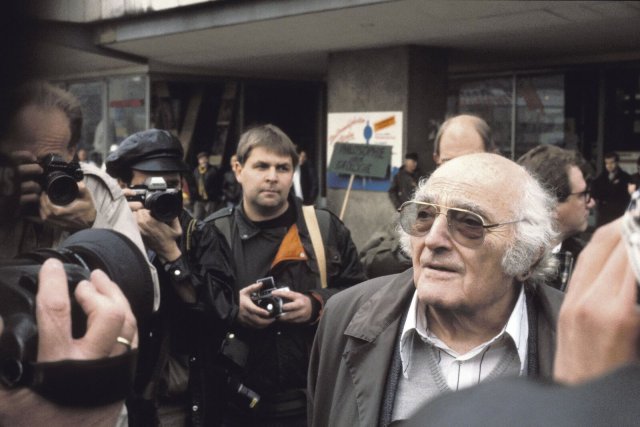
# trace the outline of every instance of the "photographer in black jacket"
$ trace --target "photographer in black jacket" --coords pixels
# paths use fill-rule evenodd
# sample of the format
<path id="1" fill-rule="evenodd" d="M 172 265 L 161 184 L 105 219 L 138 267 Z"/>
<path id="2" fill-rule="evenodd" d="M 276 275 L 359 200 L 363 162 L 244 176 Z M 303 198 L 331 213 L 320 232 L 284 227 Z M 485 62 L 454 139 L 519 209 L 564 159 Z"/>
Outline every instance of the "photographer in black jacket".
<path id="1" fill-rule="evenodd" d="M 215 395 L 224 385 L 225 378 L 216 371 L 214 360 L 229 324 L 235 318 L 237 311 L 233 288 L 234 279 L 230 250 L 224 238 L 217 229 L 193 218 L 182 208 L 181 175 L 188 172 L 180 142 L 167 131 L 153 129 L 130 135 L 106 160 L 107 172 L 117 178 L 128 200 L 153 263 L 159 271 L 161 286 L 161 307 L 150 331 L 140 330 L 140 356 L 134 396 L 128 401 L 130 425 L 153 425 L 170 422 L 174 425 L 214 425 L 220 420 L 215 406 L 221 399 Z"/>

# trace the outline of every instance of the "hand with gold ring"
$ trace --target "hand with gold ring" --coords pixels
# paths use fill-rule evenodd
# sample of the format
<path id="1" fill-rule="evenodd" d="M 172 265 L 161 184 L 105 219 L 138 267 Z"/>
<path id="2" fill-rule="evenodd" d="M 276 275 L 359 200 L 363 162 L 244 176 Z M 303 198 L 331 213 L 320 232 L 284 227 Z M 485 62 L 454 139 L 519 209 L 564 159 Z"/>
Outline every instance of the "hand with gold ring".
<path id="1" fill-rule="evenodd" d="M 127 350 L 131 350 L 132 348 L 132 343 L 127 339 L 123 337 L 119 336 L 116 339 L 117 342 L 124 345 L 127 349 Z"/>
<path id="2" fill-rule="evenodd" d="M 75 291 L 75 297 L 87 316 L 87 331 L 84 337 L 75 340 L 71 334 L 71 307 L 66 274 L 60 261 L 50 258 L 43 265 L 39 273 L 39 287 L 36 297 L 36 316 L 38 328 L 38 351 L 37 360 L 42 363 L 68 359 L 83 360 L 97 359 L 123 354 L 131 348 L 136 348 L 138 340 L 136 322 L 128 302 L 117 285 L 102 272 L 98 270 L 92 272 L 89 281 L 80 282 Z M 53 403 L 26 387 L 9 389 L 0 386 L 0 417 L 3 425 L 79 425 L 114 426 L 122 410 L 123 401 L 96 407 L 65 407 Z"/>
<path id="3" fill-rule="evenodd" d="M 73 338 L 70 331 L 71 317 L 71 305 L 68 295 L 66 274 L 59 260 L 50 259 L 44 263 L 39 274 L 39 288 L 36 298 L 36 315 L 39 332 L 38 361 L 44 362 L 68 359 L 87 360 L 119 355 L 138 345 L 137 325 L 127 299 L 116 284 L 110 280 L 104 272 L 95 269 L 91 274 L 90 279 L 82 281 L 77 285 L 74 296 L 87 316 L 87 330 L 84 336 L 78 339 Z"/>

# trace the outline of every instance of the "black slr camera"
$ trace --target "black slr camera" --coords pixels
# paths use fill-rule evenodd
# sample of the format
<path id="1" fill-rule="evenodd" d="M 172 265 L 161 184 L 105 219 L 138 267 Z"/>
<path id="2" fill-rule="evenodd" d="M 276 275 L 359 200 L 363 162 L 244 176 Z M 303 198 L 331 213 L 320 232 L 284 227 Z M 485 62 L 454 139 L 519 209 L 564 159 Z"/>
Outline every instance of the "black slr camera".
<path id="1" fill-rule="evenodd" d="M 271 317 L 279 318 L 283 313 L 284 300 L 280 297 L 272 295 L 272 292 L 277 289 L 289 290 L 288 286 L 280 287 L 281 288 L 276 287 L 274 277 L 270 276 L 265 278 L 259 279 L 255 282 L 262 284 L 262 288 L 257 292 L 251 293 L 251 298 L 254 303 L 260 307 L 268 311 Z"/>
<path id="2" fill-rule="evenodd" d="M 180 214 L 183 208 L 183 201 L 181 191 L 173 188 L 168 188 L 164 178 L 160 177 L 151 177 L 146 180 L 144 184 L 129 187 L 137 193 L 133 196 L 127 196 L 127 201 L 138 201 L 143 203 L 144 207 L 150 211 L 152 216 L 159 221 L 169 223 Z"/>
<path id="3" fill-rule="evenodd" d="M 47 194 L 52 203 L 61 206 L 67 205 L 77 198 L 79 191 L 77 183 L 83 179 L 84 175 L 79 163 L 75 162 L 66 163 L 62 157 L 54 154 L 49 154 L 39 163 L 43 169 L 43 173 L 40 180 L 40 184 L 42 188 Z"/>
<path id="4" fill-rule="evenodd" d="M 73 234 L 56 249 L 41 249 L 18 256 L 14 259 L 0 260 L 0 316 L 5 324 L 0 337 L 0 381 L 7 386 L 29 386 L 32 379 L 30 373 L 31 364 L 35 363 L 37 355 L 37 327 L 35 313 L 38 284 L 38 274 L 42 264 L 47 258 L 56 258 L 62 261 L 67 277 L 71 298 L 72 334 L 74 338 L 81 338 L 86 332 L 86 316 L 80 306 L 73 297 L 76 285 L 82 280 L 89 279 L 91 271 L 98 268 L 102 270 L 120 287 L 130 304 L 139 326 L 143 328 L 153 311 L 154 290 L 151 275 L 144 255 L 135 244 L 122 234 L 106 229 L 86 229 Z"/>

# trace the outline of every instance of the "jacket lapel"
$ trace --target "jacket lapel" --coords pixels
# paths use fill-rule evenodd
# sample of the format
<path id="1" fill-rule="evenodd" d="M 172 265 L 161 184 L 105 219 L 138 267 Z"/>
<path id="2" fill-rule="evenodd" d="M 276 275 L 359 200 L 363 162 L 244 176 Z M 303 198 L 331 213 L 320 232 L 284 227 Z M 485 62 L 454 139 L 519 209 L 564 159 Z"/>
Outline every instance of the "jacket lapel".
<path id="1" fill-rule="evenodd" d="M 360 425 L 365 426 L 377 426 L 383 396 L 393 353 L 393 349 L 396 344 L 400 319 L 406 310 L 415 290 L 413 283 L 413 268 L 398 275 L 388 284 L 370 298 L 356 313 L 344 333 L 347 337 L 347 343 L 343 357 L 350 373 L 353 383 L 359 415 Z"/>
<path id="2" fill-rule="evenodd" d="M 553 373 L 553 365 L 556 346 L 556 331 L 559 311 L 564 297 L 563 293 L 551 287 L 544 285 L 539 285 L 536 290 L 538 302 L 540 308 L 537 321 L 538 331 L 537 330 L 538 342 L 537 348 L 538 352 L 539 376 L 543 378 L 551 378 Z"/>

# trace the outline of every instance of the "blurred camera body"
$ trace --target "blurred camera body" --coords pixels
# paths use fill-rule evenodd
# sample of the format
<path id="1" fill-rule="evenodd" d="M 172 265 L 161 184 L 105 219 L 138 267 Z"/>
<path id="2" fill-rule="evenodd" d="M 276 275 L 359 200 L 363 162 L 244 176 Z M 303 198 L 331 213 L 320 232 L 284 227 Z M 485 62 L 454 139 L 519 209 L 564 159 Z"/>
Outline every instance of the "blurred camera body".
<path id="1" fill-rule="evenodd" d="M 5 324 L 0 337 L 0 382 L 7 386 L 18 386 L 30 379 L 24 377 L 24 368 L 30 363 L 35 361 L 37 356 L 37 329 L 35 313 L 38 284 L 38 276 L 42 263 L 49 258 L 55 258 L 63 262 L 68 282 L 72 305 L 72 334 L 75 339 L 83 336 L 86 330 L 86 316 L 73 296 L 76 285 L 82 280 L 89 279 L 91 271 L 97 268 L 101 269 L 120 287 L 130 304 L 139 325 L 145 325 L 153 310 L 153 281 L 144 256 L 137 246 L 125 236 L 112 230 L 102 229 L 86 229 L 73 234 L 56 249 L 48 248 L 40 249 L 20 255 L 14 259 L 0 260 L 0 316 Z"/>
<path id="2" fill-rule="evenodd" d="M 173 188 L 168 188 L 165 180 L 161 177 L 151 177 L 146 179 L 144 184 L 129 187 L 137 194 L 127 197 L 127 201 L 139 201 L 150 211 L 152 216 L 159 221 L 169 223 L 179 215 L 183 208 L 182 194 L 180 190 Z"/>
<path id="3" fill-rule="evenodd" d="M 255 282 L 262 284 L 262 288 L 257 292 L 251 293 L 251 298 L 254 303 L 260 307 L 268 311 L 271 317 L 278 318 L 283 314 L 283 310 L 284 300 L 280 297 L 272 295 L 272 292 L 277 289 L 289 290 L 288 286 L 285 286 L 278 288 L 273 277 L 269 275 L 269 277 L 259 279 Z"/>
<path id="4" fill-rule="evenodd" d="M 79 163 L 75 162 L 65 162 L 63 158 L 55 154 L 49 154 L 39 163 L 43 169 L 43 173 L 40 180 L 41 187 L 47 194 L 52 203 L 61 206 L 67 205 L 73 201 L 78 197 L 79 189 L 77 183 L 83 179 L 84 174 Z"/>

